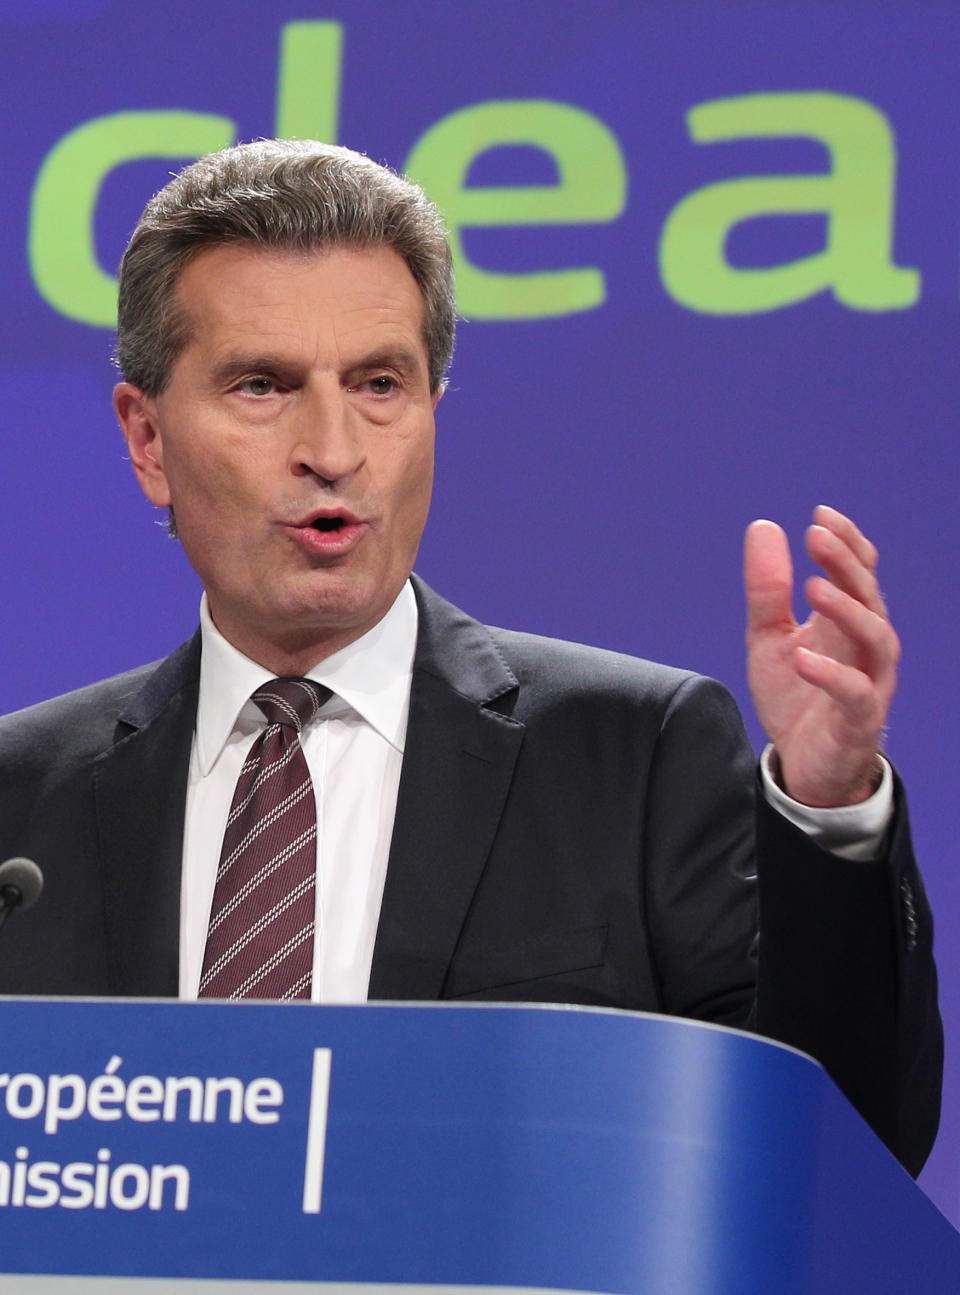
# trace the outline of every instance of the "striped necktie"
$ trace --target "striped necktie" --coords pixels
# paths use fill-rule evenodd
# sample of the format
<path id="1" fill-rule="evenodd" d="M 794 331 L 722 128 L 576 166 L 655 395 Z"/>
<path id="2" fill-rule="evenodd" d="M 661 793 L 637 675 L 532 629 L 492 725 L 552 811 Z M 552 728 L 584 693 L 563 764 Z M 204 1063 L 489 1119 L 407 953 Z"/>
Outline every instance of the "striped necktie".
<path id="1" fill-rule="evenodd" d="M 267 727 L 254 743 L 240 772 L 222 844 L 199 991 L 200 997 L 280 999 L 310 998 L 313 960 L 317 817 L 313 786 L 298 735 L 331 694 L 327 688 L 303 678 L 277 678 L 257 690 L 251 698 L 267 718 Z"/>

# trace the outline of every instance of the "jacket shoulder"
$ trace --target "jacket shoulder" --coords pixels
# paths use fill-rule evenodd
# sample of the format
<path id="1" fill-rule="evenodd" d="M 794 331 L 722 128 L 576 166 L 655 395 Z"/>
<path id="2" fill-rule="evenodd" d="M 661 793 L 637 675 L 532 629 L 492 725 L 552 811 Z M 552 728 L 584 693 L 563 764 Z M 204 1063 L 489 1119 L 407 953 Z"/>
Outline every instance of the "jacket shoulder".
<path id="1" fill-rule="evenodd" d="M 92 729 L 101 729 L 106 733 L 112 732 L 118 715 L 122 710 L 125 702 L 141 688 L 159 663 L 151 663 L 0 717 L 0 760 L 21 753 L 25 755 L 39 743 L 72 744 L 82 732 L 88 740 Z"/>
<path id="2" fill-rule="evenodd" d="M 739 714 L 729 692 L 715 681 L 691 671 L 600 648 L 483 624 L 444 600 L 420 580 L 413 577 L 421 617 L 416 667 L 440 677 L 457 692 L 521 718 L 561 710 L 569 715 L 578 704 L 608 713 L 629 712 L 649 720 L 656 714 L 663 718 L 676 707 L 694 713 L 702 707 Z"/>
<path id="3" fill-rule="evenodd" d="M 491 639 L 515 675 L 519 686 L 514 716 L 527 722 L 551 720 L 551 725 L 574 724 L 582 731 L 594 727 L 613 743 L 618 733 L 628 743 L 638 734 L 683 733 L 688 744 L 723 741 L 725 751 L 745 749 L 746 735 L 738 706 L 725 685 L 696 672 L 585 645 L 490 627 Z"/>
<path id="4" fill-rule="evenodd" d="M 0 771 L 28 776 L 39 769 L 90 759 L 113 745 L 121 736 L 146 723 L 197 673 L 199 665 L 199 644 L 191 639 L 170 656 L 0 717 Z"/>
<path id="5" fill-rule="evenodd" d="M 520 685 L 538 683 L 556 689 L 583 689 L 596 693 L 613 692 L 669 698 L 683 685 L 701 678 L 693 671 L 657 663 L 646 659 L 578 643 L 490 626 L 486 630 L 515 675 Z"/>

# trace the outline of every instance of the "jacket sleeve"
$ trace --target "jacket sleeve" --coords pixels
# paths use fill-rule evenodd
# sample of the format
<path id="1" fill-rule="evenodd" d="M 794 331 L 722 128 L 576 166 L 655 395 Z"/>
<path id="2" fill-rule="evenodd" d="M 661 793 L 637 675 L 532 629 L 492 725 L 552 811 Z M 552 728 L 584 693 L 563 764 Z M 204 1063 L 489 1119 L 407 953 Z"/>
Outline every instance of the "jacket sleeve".
<path id="1" fill-rule="evenodd" d="M 854 863 L 824 851 L 768 804 L 757 779 L 754 757 L 733 698 L 713 681 L 691 676 L 678 687 L 665 710 L 650 771 L 642 864 L 648 920 L 664 1012 L 741 1027 L 794 1046 L 816 1058 L 889 1148 L 913 1174 L 919 1172 L 932 1146 L 938 1124 L 942 1060 L 942 1033 L 937 1005 L 931 918 L 911 846 L 904 792 L 897 781 L 896 810 L 882 859 Z"/>
<path id="2" fill-rule="evenodd" d="M 754 1025 L 758 1032 L 802 1049 L 817 1058 L 878 1135 L 912 1174 L 918 1174 L 933 1144 L 939 1120 L 943 1043 L 932 949 L 932 918 L 912 849 L 905 793 L 896 779 L 895 815 L 881 859 L 855 863 L 824 851 L 757 796 L 757 852 L 760 904 L 759 966 Z"/>

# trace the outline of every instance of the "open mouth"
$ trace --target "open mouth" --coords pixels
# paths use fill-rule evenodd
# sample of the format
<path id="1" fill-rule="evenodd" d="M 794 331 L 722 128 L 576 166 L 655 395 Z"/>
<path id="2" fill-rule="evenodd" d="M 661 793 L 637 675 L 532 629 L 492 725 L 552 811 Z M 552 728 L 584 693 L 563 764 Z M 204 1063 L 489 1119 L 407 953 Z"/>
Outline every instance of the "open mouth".
<path id="1" fill-rule="evenodd" d="M 367 527 L 366 523 L 350 510 L 331 511 L 313 516 L 305 514 L 299 518 L 287 523 L 311 553 L 328 555 L 346 552 L 360 539 Z"/>

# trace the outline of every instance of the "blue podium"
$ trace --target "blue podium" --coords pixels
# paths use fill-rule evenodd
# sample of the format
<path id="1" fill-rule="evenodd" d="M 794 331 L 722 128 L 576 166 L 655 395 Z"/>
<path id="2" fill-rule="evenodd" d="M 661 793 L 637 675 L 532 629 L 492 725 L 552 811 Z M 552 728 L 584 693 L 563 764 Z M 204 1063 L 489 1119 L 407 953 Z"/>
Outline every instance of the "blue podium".
<path id="1" fill-rule="evenodd" d="M 799 1053 L 732 1030 L 658 1017 L 594 1009 L 473 1005 L 325 1007 L 6 999 L 0 1010 L 0 1295 L 280 1292 L 359 1286 L 537 1289 L 631 1295 L 836 1295 L 960 1291 L 960 1238 L 847 1104 L 817 1065 Z"/>

